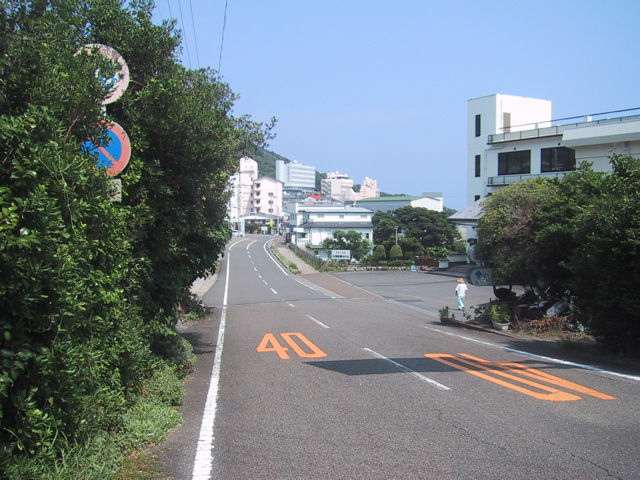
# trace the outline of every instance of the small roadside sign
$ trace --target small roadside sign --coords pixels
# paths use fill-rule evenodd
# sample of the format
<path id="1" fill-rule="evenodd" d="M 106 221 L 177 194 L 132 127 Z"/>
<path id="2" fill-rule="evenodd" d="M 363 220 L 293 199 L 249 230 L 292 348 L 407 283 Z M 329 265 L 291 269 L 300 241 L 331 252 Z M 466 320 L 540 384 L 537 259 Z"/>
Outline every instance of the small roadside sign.
<path id="1" fill-rule="evenodd" d="M 469 283 L 476 286 L 494 286 L 492 274 L 493 269 L 486 267 L 479 267 L 471 270 L 468 276 Z"/>
<path id="2" fill-rule="evenodd" d="M 349 250 L 331 250 L 331 259 L 334 260 L 347 260 L 347 261 L 351 259 L 351 251 Z"/>

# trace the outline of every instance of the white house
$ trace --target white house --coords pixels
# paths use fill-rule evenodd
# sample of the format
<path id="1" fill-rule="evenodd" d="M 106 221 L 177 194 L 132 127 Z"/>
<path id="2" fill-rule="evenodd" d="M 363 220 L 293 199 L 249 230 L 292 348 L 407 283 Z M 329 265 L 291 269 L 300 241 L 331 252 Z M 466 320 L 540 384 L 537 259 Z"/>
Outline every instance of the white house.
<path id="1" fill-rule="evenodd" d="M 468 144 L 467 203 L 470 211 L 456 214 L 449 218 L 458 223 L 467 225 L 466 238 L 475 238 L 472 216 L 480 216 L 482 212 L 475 203 L 497 191 L 504 186 L 538 176 L 561 177 L 585 161 L 591 162 L 595 171 L 610 171 L 609 157 L 613 152 L 640 158 L 640 108 L 553 120 L 551 101 L 524 97 L 496 94 L 468 100 Z"/>
<path id="2" fill-rule="evenodd" d="M 291 241 L 301 248 L 305 248 L 311 253 L 326 259 L 330 256 L 322 247 L 323 241 L 328 238 L 332 238 L 334 230 L 352 231 L 360 232 L 363 238 L 373 243 L 373 227 L 372 220 L 373 212 L 365 208 L 340 205 L 314 205 L 292 204 L 287 211 L 289 218 L 289 229 L 291 237 Z"/>

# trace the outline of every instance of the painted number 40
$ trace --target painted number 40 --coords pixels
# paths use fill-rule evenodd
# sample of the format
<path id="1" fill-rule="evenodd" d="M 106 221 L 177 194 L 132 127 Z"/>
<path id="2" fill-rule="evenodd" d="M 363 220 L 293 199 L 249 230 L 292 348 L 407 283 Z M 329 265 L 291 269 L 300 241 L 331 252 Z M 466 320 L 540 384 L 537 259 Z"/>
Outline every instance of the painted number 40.
<path id="1" fill-rule="evenodd" d="M 281 333 L 280 336 L 299 357 L 304 358 L 318 358 L 328 356 L 301 333 Z M 287 351 L 290 350 L 279 342 L 274 334 L 265 334 L 260 343 L 256 349 L 257 352 L 276 352 L 281 359 L 291 359 Z M 301 347 L 301 343 L 305 348 Z"/>

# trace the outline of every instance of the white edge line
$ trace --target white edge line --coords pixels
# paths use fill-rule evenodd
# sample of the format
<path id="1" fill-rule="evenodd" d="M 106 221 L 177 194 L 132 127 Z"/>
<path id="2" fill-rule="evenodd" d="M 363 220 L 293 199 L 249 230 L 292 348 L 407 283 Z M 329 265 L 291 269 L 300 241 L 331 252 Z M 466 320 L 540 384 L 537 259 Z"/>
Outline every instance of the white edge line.
<path id="1" fill-rule="evenodd" d="M 412 370 L 407 367 L 368 348 L 361 348 L 365 351 L 376 357 L 385 361 L 395 366 L 401 370 L 411 374 L 419 379 L 428 383 L 442 390 L 451 390 L 451 388 L 444 385 L 432 379 Z"/>
<path id="2" fill-rule="evenodd" d="M 630 375 L 586 365 L 545 356 L 507 347 L 492 343 L 479 340 L 430 327 L 424 326 L 425 329 L 434 331 L 484 345 L 489 346 L 524 355 L 529 356 L 556 363 L 571 366 L 582 369 L 598 372 L 631 380 L 640 381 L 640 376 L 636 376 Z"/>
<path id="3" fill-rule="evenodd" d="M 223 303 L 212 371 L 201 425 L 192 474 L 192 480 L 210 480 L 213 463 L 214 433 L 215 421 L 219 388 L 222 355 L 224 343 L 224 338 L 226 326 L 226 317 L 228 296 L 230 263 L 230 255 L 227 261 L 227 265 Z M 229 251 L 232 249 L 235 244 L 229 247 Z"/>
<path id="4" fill-rule="evenodd" d="M 283 267 L 278 259 L 274 257 L 274 254 L 267 247 L 273 242 L 273 238 L 263 244 L 263 248 L 268 255 L 271 259 L 283 273 L 302 285 L 312 290 L 323 294 L 332 298 L 343 298 L 335 295 L 334 293 L 317 286 L 313 284 L 308 283 L 294 275 L 292 275 L 285 269 Z"/>
<path id="5" fill-rule="evenodd" d="M 326 329 L 330 329 L 331 328 L 313 317 L 309 315 L 306 315 L 308 318 L 320 326 Z"/>

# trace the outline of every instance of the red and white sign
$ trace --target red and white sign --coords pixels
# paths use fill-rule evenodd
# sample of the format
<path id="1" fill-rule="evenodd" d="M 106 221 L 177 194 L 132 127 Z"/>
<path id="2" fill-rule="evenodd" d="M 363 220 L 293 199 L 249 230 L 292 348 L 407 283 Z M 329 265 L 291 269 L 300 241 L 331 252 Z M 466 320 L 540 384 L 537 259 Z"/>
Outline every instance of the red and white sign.
<path id="1" fill-rule="evenodd" d="M 129 69 L 123 57 L 112 47 L 100 44 L 87 44 L 84 48 L 87 53 L 92 53 L 96 52 L 105 56 L 120 65 L 119 69 L 111 78 L 104 78 L 97 70 L 96 75 L 104 85 L 110 87 L 110 94 L 102 101 L 102 105 L 106 105 L 117 101 L 122 95 L 127 88 L 129 83 Z"/>

